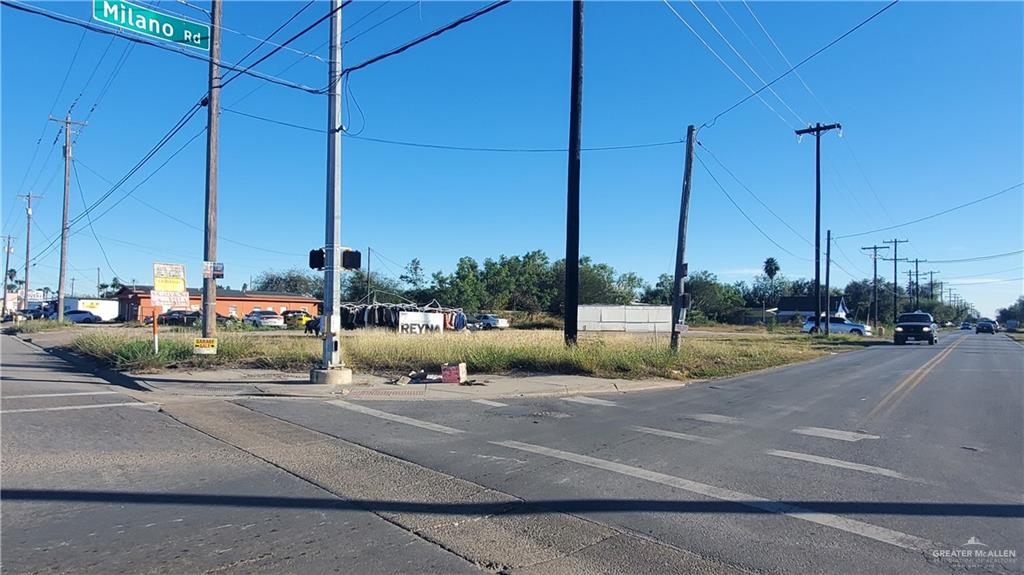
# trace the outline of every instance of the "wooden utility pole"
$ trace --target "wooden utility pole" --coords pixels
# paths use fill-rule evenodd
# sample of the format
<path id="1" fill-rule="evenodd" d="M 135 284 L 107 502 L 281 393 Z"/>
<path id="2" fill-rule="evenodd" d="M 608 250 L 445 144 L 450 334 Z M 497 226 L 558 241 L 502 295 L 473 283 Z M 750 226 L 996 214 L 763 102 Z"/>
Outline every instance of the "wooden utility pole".
<path id="1" fill-rule="evenodd" d="M 825 331 L 826 335 L 830 335 L 831 315 L 830 278 L 830 264 L 831 234 L 831 230 L 827 230 L 826 254 L 825 279 L 826 302 L 825 319 Z"/>
<path id="2" fill-rule="evenodd" d="M 816 140 L 816 184 L 815 207 L 815 284 L 814 289 L 816 312 L 816 326 L 820 334 L 821 308 L 820 290 L 821 286 L 820 275 L 820 240 L 821 184 L 820 171 L 821 139 L 821 134 L 833 129 L 843 129 L 839 123 L 824 125 L 818 123 L 814 126 L 794 131 L 799 136 L 810 134 L 814 135 Z"/>
<path id="3" fill-rule="evenodd" d="M 3 291 L 4 297 L 2 306 L 2 315 L 6 317 L 7 311 L 7 293 L 8 295 L 7 285 L 10 280 L 8 276 L 8 272 L 10 269 L 10 256 L 13 250 L 12 241 L 14 236 L 7 235 L 5 238 L 6 241 L 5 246 L 5 264 L 3 272 L 3 285 L 4 287 Z"/>
<path id="4" fill-rule="evenodd" d="M 17 196 L 25 199 L 27 203 L 26 212 L 26 234 L 24 276 L 24 282 L 23 287 L 24 291 L 23 304 L 26 309 L 28 306 L 28 295 L 30 288 L 30 265 L 31 243 L 32 207 L 32 200 L 35 198 L 41 198 L 41 196 L 36 196 L 31 193 Z"/>
<path id="5" fill-rule="evenodd" d="M 934 275 L 940 271 L 930 270 L 925 272 L 929 277 L 929 289 L 928 296 L 931 300 L 935 301 L 935 295 L 934 288 L 935 284 L 934 279 Z"/>
<path id="6" fill-rule="evenodd" d="M 211 0 L 211 28 L 208 91 L 206 102 L 208 112 L 205 211 L 203 295 L 202 300 L 202 334 L 204 338 L 212 338 L 216 336 L 216 279 L 212 270 L 212 264 L 217 261 L 217 199 L 219 123 L 221 82 L 219 62 L 221 57 L 221 38 L 222 0 Z M 211 267 L 207 268 L 206 261 Z"/>
<path id="7" fill-rule="evenodd" d="M 50 121 L 63 123 L 65 140 L 64 147 L 64 185 L 62 219 L 59 278 L 58 284 L 57 321 L 61 323 L 64 319 L 64 304 L 67 267 L 69 193 L 70 189 L 70 175 L 72 156 L 71 125 L 78 125 L 84 126 L 85 122 L 73 122 L 69 112 L 64 119 L 49 117 Z"/>
<path id="8" fill-rule="evenodd" d="M 919 263 L 927 260 L 914 259 L 915 266 L 914 273 L 915 274 L 914 281 L 914 305 L 915 311 L 920 309 L 920 292 Z"/>
<path id="9" fill-rule="evenodd" d="M 670 347 L 673 352 L 678 350 L 678 345 L 680 325 L 685 319 L 686 298 L 684 293 L 685 277 L 687 273 L 687 267 L 685 263 L 685 246 L 686 242 L 692 175 L 692 164 L 694 149 L 694 142 L 696 131 L 694 126 L 690 125 L 687 130 L 686 151 L 684 166 L 679 220 L 678 224 L 674 281 L 672 295 L 671 336 Z"/>
<path id="10" fill-rule="evenodd" d="M 873 329 L 878 330 L 878 274 L 877 270 L 878 250 L 883 249 L 889 249 L 888 246 L 884 246 L 872 245 L 873 246 L 861 247 L 862 250 L 872 250 L 873 272 L 873 278 L 872 299 L 874 311 L 873 320 Z"/>
<path id="11" fill-rule="evenodd" d="M 584 8 L 583 0 L 572 0 L 572 36 L 569 138 L 568 159 L 566 244 L 565 268 L 564 339 L 566 345 L 573 346 L 577 343 L 579 291 L 579 227 L 581 140 L 582 117 Z"/>
<path id="12" fill-rule="evenodd" d="M 898 259 L 898 245 L 902 243 L 907 243 L 910 241 L 895 239 L 884 241 L 881 243 L 892 244 L 893 248 L 893 258 L 890 260 L 893 261 L 893 323 L 896 324 L 899 312 L 898 299 L 898 261 L 908 261 Z"/>

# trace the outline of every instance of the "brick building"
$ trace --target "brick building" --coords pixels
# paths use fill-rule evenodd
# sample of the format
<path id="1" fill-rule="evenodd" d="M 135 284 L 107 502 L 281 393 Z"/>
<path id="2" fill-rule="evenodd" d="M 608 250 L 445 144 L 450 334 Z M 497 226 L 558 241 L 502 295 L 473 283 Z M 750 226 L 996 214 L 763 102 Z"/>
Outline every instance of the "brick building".
<path id="1" fill-rule="evenodd" d="M 245 291 L 217 288 L 216 314 L 241 318 L 255 310 L 273 310 L 279 313 L 288 310 L 302 310 L 314 315 L 319 313 L 320 299 L 293 294 L 277 292 Z M 119 318 L 125 321 L 139 321 L 153 314 L 154 307 L 150 299 L 151 286 L 145 285 L 123 286 L 115 296 L 119 303 Z M 191 310 L 201 310 L 202 290 L 197 288 L 189 288 L 189 306 Z"/>

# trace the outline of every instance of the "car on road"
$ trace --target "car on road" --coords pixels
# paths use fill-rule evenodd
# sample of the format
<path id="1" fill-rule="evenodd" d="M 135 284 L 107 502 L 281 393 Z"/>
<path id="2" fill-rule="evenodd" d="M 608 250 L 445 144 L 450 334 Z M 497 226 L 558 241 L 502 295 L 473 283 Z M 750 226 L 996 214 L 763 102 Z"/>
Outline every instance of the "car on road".
<path id="1" fill-rule="evenodd" d="M 99 323 L 103 321 L 100 317 L 86 310 L 69 310 L 64 312 L 64 321 L 87 324 L 95 323 Z M 57 320 L 57 312 L 52 312 L 46 319 Z"/>
<path id="2" fill-rule="evenodd" d="M 252 312 L 244 318 L 244 322 L 255 327 L 270 327 L 285 328 L 286 326 L 284 319 L 281 315 L 271 310 L 263 310 Z"/>
<path id="3" fill-rule="evenodd" d="M 510 326 L 509 319 L 501 318 L 493 314 L 479 314 L 477 319 L 482 329 L 504 329 Z"/>
<path id="4" fill-rule="evenodd" d="M 281 314 L 287 326 L 294 328 L 303 328 L 306 324 L 314 318 L 307 312 L 302 310 L 287 310 Z"/>
<path id="5" fill-rule="evenodd" d="M 910 341 L 926 341 L 931 345 L 937 343 L 938 327 L 930 313 L 919 311 L 899 314 L 894 331 L 894 345 L 902 345 Z"/>
<path id="6" fill-rule="evenodd" d="M 975 328 L 975 334 L 985 333 L 989 333 L 996 334 L 996 327 L 993 322 L 985 321 L 979 321 Z"/>
<path id="7" fill-rule="evenodd" d="M 855 322 L 846 318 L 838 317 L 829 317 L 828 332 L 834 334 L 849 334 L 861 336 L 872 336 L 872 326 Z M 817 333 L 818 328 L 813 319 L 806 321 L 801 329 L 802 333 Z M 820 329 L 825 329 L 824 320 Z"/>
<path id="8" fill-rule="evenodd" d="M 969 330 L 973 329 L 972 323 L 965 321 L 961 323 L 960 328 L 962 330 Z"/>
<path id="9" fill-rule="evenodd" d="M 159 315 L 157 324 L 169 326 L 175 325 L 182 326 L 192 326 L 201 324 L 201 313 L 197 311 L 173 310 Z"/>

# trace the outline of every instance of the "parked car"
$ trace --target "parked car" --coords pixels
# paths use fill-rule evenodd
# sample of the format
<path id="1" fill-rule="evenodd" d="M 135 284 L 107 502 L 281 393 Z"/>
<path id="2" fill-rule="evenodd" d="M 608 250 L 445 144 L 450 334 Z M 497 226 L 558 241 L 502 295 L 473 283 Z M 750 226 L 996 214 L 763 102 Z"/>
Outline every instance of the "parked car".
<path id="1" fill-rule="evenodd" d="M 202 321 L 200 312 L 196 311 L 174 310 L 159 315 L 158 319 L 159 325 L 173 326 L 171 325 L 190 326 L 199 325 Z"/>
<path id="2" fill-rule="evenodd" d="M 287 326 L 295 328 L 301 328 L 305 326 L 305 324 L 312 320 L 313 318 L 308 312 L 300 310 L 287 310 L 281 314 Z"/>
<path id="3" fill-rule="evenodd" d="M 962 330 L 969 330 L 973 329 L 973 327 L 971 323 L 967 321 L 965 321 L 961 323 L 960 328 Z"/>
<path id="4" fill-rule="evenodd" d="M 281 315 L 271 310 L 264 310 L 252 312 L 244 318 L 244 322 L 255 327 L 275 327 L 282 328 L 286 327 L 284 319 Z"/>
<path id="5" fill-rule="evenodd" d="M 897 319 L 897 323 L 894 329 L 894 345 L 902 345 L 911 340 L 918 341 L 927 341 L 929 345 L 933 345 L 938 341 L 937 337 L 938 327 L 931 314 L 920 311 L 915 312 L 900 314 Z"/>
<path id="6" fill-rule="evenodd" d="M 845 318 L 837 317 L 829 317 L 829 332 L 839 334 L 850 334 L 862 336 L 872 336 L 872 327 L 865 324 L 861 324 Z M 802 333 L 816 333 L 817 327 L 813 319 L 806 321 L 801 329 Z M 822 329 L 825 329 L 824 322 L 822 320 Z"/>
<path id="7" fill-rule="evenodd" d="M 98 323 L 102 322 L 102 318 L 86 310 L 69 310 L 64 312 L 64 321 L 76 323 Z M 57 312 L 52 312 L 47 319 L 56 320 L 57 318 Z"/>
<path id="8" fill-rule="evenodd" d="M 981 321 L 977 323 L 975 329 L 975 333 L 979 334 L 982 333 L 990 333 L 995 334 L 997 330 L 996 326 L 993 322 L 987 321 Z"/>
<path id="9" fill-rule="evenodd" d="M 481 314 L 476 317 L 482 329 L 504 329 L 510 326 L 509 319 L 501 318 L 493 314 Z"/>

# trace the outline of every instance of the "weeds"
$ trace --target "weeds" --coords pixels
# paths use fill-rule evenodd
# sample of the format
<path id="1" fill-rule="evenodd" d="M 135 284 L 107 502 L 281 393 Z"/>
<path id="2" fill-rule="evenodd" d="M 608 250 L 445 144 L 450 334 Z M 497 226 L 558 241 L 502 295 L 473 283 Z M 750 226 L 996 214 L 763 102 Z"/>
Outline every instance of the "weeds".
<path id="1" fill-rule="evenodd" d="M 44 331 L 73 328 L 77 325 L 69 321 L 59 322 L 52 320 L 40 320 L 25 320 L 4 328 L 4 333 L 8 334 L 29 333 L 36 333 Z"/>

